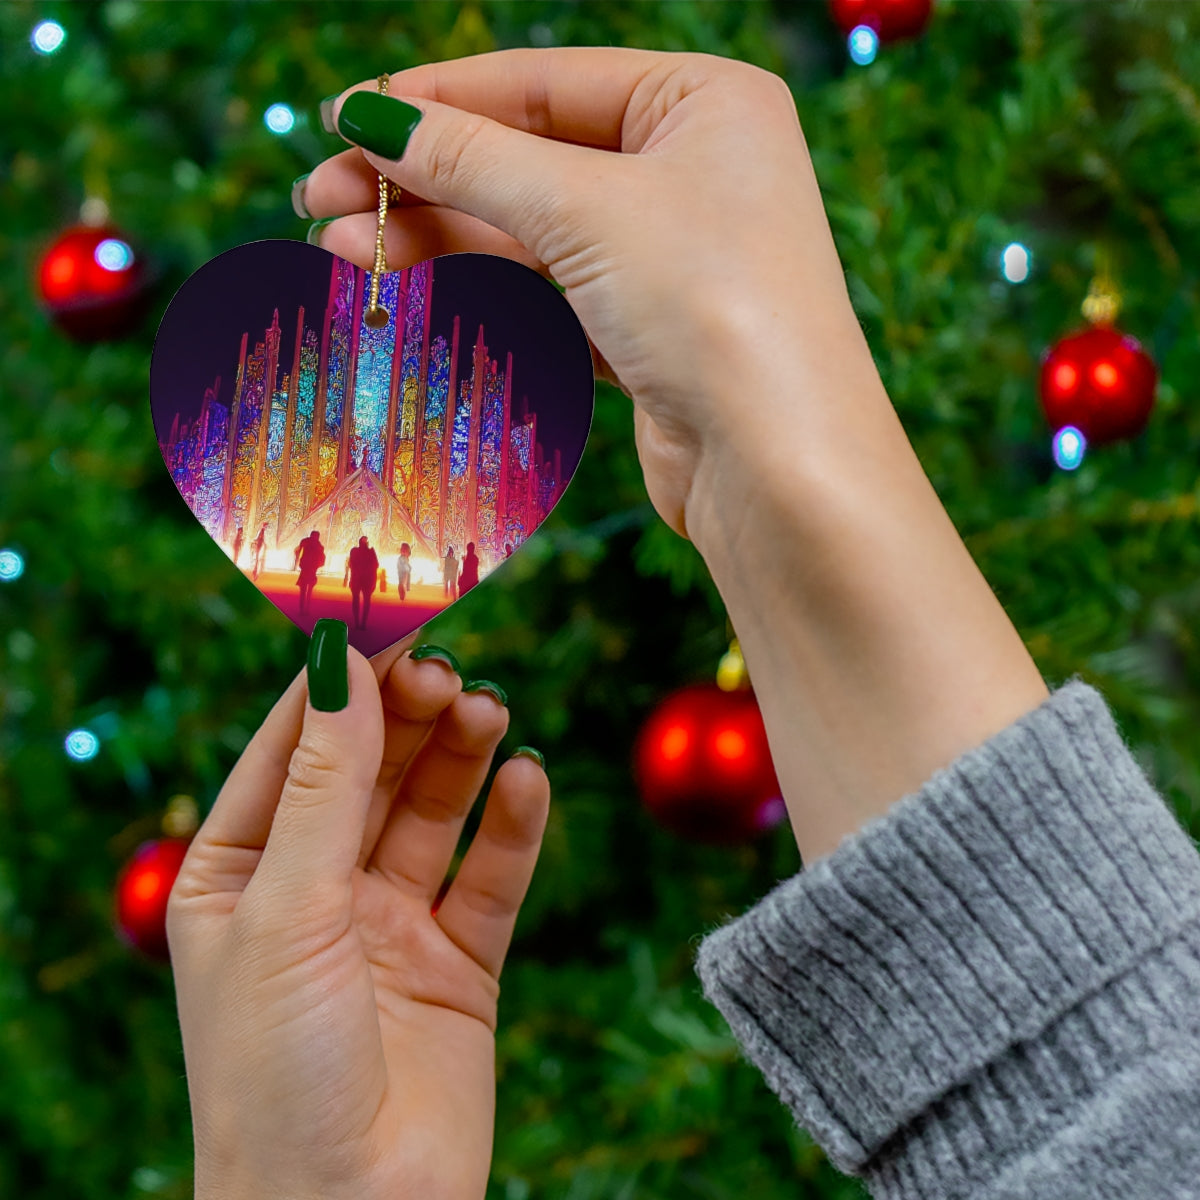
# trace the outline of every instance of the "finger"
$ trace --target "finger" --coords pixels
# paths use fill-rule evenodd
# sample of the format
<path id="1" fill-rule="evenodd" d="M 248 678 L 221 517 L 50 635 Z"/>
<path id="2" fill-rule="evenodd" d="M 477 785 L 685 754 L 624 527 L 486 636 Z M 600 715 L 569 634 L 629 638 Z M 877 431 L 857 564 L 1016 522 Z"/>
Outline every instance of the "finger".
<path id="1" fill-rule="evenodd" d="M 420 98 L 485 116 L 508 127 L 542 137 L 612 150 L 641 148 L 621 145 L 627 113 L 640 86 L 656 72 L 664 76 L 681 65 L 682 56 L 637 49 L 606 47 L 565 47 L 541 49 L 511 49 L 418 66 L 390 75 L 389 94 Z M 375 82 L 365 82 L 352 90 L 376 90 Z"/>
<path id="2" fill-rule="evenodd" d="M 395 267 L 419 262 L 444 254 L 467 252 L 492 254 L 512 259 L 544 275 L 548 274 L 546 267 L 517 240 L 469 215 L 441 207 L 423 206 L 404 210 L 400 215 L 390 212 L 385 227 L 385 253 L 388 263 Z M 372 211 L 343 216 L 320 229 L 318 245 L 368 270 L 373 269 L 378 215 Z"/>
<path id="3" fill-rule="evenodd" d="M 384 715 L 384 749 L 357 864 L 364 869 L 373 854 L 404 773 L 415 754 L 427 738 L 437 719 L 462 690 L 462 680 L 455 668 L 443 659 L 431 658 L 417 661 L 406 655 L 397 657 L 380 683 Z"/>
<path id="4" fill-rule="evenodd" d="M 435 916 L 439 925 L 453 941 L 498 980 L 511 940 L 519 908 L 525 897 L 533 875 L 549 813 L 550 787 L 545 771 L 532 760 L 523 756 L 510 759 L 497 773 L 478 830 L 451 885 Z"/>
<path id="5" fill-rule="evenodd" d="M 384 726 L 379 687 L 370 663 L 356 649 L 345 647 L 344 631 L 340 642 L 332 639 L 323 648 L 332 656 L 346 655 L 348 700 L 339 711 L 322 711 L 313 707 L 311 694 L 306 702 L 300 739 L 290 761 L 261 860 L 247 889 L 270 894 L 272 904 L 287 906 L 295 911 L 310 900 L 349 900 L 351 876 L 361 848 L 367 814 L 382 759 Z M 316 683 L 310 667 L 309 685 Z"/>
<path id="6" fill-rule="evenodd" d="M 223 893 L 241 893 L 251 878 L 266 844 L 281 791 L 287 779 L 289 763 L 299 741 L 304 719 L 307 671 L 301 670 L 273 707 L 239 757 L 206 818 L 194 836 L 173 891 L 179 899 Z M 373 657 L 370 664 L 381 686 L 394 664 L 420 635 L 419 630 Z"/>
<path id="7" fill-rule="evenodd" d="M 303 211 L 297 210 L 299 216 L 307 213 L 309 219 L 323 219 L 357 212 L 374 210 L 378 202 L 378 171 L 366 161 L 360 149 L 352 147 L 321 162 L 305 178 L 300 196 Z M 427 201 L 405 190 L 398 204 L 401 208 L 426 205 Z"/>
<path id="8" fill-rule="evenodd" d="M 566 209 L 579 194 L 601 198 L 593 186 L 581 192 L 580 180 L 595 180 L 603 169 L 610 186 L 622 192 L 621 155 L 550 140 L 509 127 L 488 118 L 423 98 L 419 102 L 421 117 L 408 137 L 414 107 L 401 99 L 356 89 L 353 98 L 371 111 L 367 117 L 357 114 L 357 139 L 368 162 L 395 182 L 434 203 L 468 213 L 511 236 L 550 264 L 538 247 L 543 240 L 562 240 Z M 383 152 L 374 153 L 368 141 Z"/>
<path id="9" fill-rule="evenodd" d="M 395 662 L 401 657 L 408 652 L 409 648 L 420 639 L 423 631 L 418 629 L 396 643 L 372 656 L 370 662 L 381 690 L 388 674 Z"/>
<path id="10" fill-rule="evenodd" d="M 406 771 L 367 868 L 376 871 L 407 893 L 431 904 L 449 868 L 466 816 L 484 784 L 495 750 L 507 728 L 509 711 L 487 692 L 461 693 L 438 719 L 432 731 Z"/>
<path id="11" fill-rule="evenodd" d="M 300 739 L 306 699 L 305 670 L 301 671 L 273 707 L 240 756 L 206 818 L 194 836 L 172 893 L 179 900 L 225 892 L 241 892 L 252 876 L 267 840 L 278 800 L 287 777 L 289 761 Z"/>

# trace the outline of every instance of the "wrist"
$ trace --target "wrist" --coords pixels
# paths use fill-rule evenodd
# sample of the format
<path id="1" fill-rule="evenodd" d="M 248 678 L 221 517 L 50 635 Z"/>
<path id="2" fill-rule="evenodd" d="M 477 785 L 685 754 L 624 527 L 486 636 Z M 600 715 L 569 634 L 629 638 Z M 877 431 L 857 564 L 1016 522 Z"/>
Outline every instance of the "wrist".
<path id="1" fill-rule="evenodd" d="M 864 472 L 918 465 L 886 392 L 861 329 L 851 311 L 849 318 L 831 313 L 819 328 L 806 327 L 803 338 L 792 333 L 769 346 L 763 336 L 744 341 L 741 331 L 731 329 L 713 377 L 708 406 L 713 416 L 700 447 L 685 509 L 686 532 L 716 576 L 779 561 L 777 539 L 786 538 L 791 545 L 819 540 L 829 527 L 829 499 L 847 486 L 862 487 Z"/>
<path id="2" fill-rule="evenodd" d="M 796 402 L 772 430 L 753 418 L 705 449 L 687 507 L 687 530 L 708 564 L 737 633 L 763 715 L 777 774 L 804 862 L 823 855 L 963 753 L 981 744 L 1045 700 L 1048 693 L 1041 675 L 996 596 L 969 554 L 910 444 L 871 363 L 830 355 L 831 370 L 794 366 L 755 375 L 756 386 L 783 389 L 789 373 Z"/>

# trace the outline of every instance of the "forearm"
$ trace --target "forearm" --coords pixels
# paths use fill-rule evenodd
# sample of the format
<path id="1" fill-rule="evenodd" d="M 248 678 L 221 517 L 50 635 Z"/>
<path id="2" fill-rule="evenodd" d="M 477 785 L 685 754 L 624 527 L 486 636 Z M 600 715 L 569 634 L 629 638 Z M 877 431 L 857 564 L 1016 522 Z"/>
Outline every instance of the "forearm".
<path id="1" fill-rule="evenodd" d="M 1049 692 L 1015 628 L 972 559 L 911 448 L 856 328 L 840 345 L 825 345 L 825 366 L 774 356 L 775 367 L 757 369 L 756 395 L 807 393 L 788 413 L 770 421 L 748 419 L 703 458 L 693 494 L 720 499 L 688 506 L 688 531 L 708 563 L 740 641 L 765 721 L 775 764 L 803 861 L 810 863 L 953 761 L 1041 703 Z"/>

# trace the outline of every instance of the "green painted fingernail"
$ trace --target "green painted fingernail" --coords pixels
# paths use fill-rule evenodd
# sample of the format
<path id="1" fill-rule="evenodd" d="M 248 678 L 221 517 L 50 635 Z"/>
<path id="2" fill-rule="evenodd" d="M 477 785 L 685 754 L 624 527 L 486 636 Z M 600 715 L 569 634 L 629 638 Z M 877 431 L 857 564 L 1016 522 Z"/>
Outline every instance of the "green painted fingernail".
<path id="1" fill-rule="evenodd" d="M 333 107 L 340 93 L 336 93 L 321 100 L 319 107 L 319 113 L 322 126 L 326 132 L 332 134 L 337 132 L 333 116 Z"/>
<path id="2" fill-rule="evenodd" d="M 422 661 L 428 659 L 433 659 L 444 662 L 456 673 L 461 674 L 461 668 L 459 662 L 449 650 L 433 645 L 423 645 L 410 651 L 410 658 L 415 661 Z"/>
<path id="3" fill-rule="evenodd" d="M 312 215 L 308 210 L 305 202 L 304 189 L 310 174 L 306 173 L 294 180 L 291 190 L 291 201 L 293 209 L 297 216 L 306 220 L 312 220 Z"/>
<path id="4" fill-rule="evenodd" d="M 307 679 L 310 700 L 314 709 L 326 712 L 340 711 L 348 705 L 348 626 L 344 621 L 333 619 L 319 619 L 315 625 L 310 642 L 307 664 Z"/>
<path id="5" fill-rule="evenodd" d="M 477 680 L 466 683 L 462 690 L 467 693 L 481 692 L 489 692 L 502 706 L 507 706 L 508 697 L 504 689 L 494 682 L 486 680 Z"/>
<path id="6" fill-rule="evenodd" d="M 316 221 L 309 227 L 306 237 L 306 242 L 311 245 L 320 246 L 320 234 L 322 229 L 338 218 L 328 218 Z"/>
<path id="7" fill-rule="evenodd" d="M 397 160 L 402 157 L 412 133 L 423 116 L 420 110 L 403 101 L 370 91 L 356 91 L 346 98 L 337 119 L 337 130 L 343 137 L 369 151 L 391 160 Z"/>
<path id="8" fill-rule="evenodd" d="M 528 746 L 519 746 L 513 753 L 511 757 L 526 757 L 536 761 L 539 766 L 544 769 L 545 763 L 544 756 L 535 748 Z"/>

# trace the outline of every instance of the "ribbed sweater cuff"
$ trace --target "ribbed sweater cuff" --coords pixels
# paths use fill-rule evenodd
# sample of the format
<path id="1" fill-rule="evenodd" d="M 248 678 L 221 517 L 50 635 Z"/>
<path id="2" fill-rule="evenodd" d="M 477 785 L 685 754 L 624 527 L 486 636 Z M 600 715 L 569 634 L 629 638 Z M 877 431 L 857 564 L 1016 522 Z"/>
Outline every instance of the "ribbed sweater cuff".
<path id="1" fill-rule="evenodd" d="M 1031 713 L 960 758 L 820 860 L 776 888 L 749 912 L 704 938 L 695 964 L 707 996 L 726 1018 L 750 1060 L 842 1171 L 888 1175 L 887 1194 L 956 1194 L 957 1182 L 937 1174 L 969 1173 L 969 1158 L 1028 1141 L 1041 1112 L 1049 1125 L 1151 1038 L 1171 1001 L 1139 980 L 1138 964 L 1161 948 L 1178 966 L 1175 979 L 1198 978 L 1195 924 L 1200 916 L 1200 859 L 1194 845 L 1129 753 L 1101 693 L 1074 678 Z M 902 1187 L 901 1174 L 917 1170 L 936 1191 Z M 895 1164 L 915 1153 L 925 1165 Z"/>

